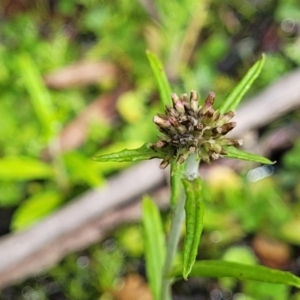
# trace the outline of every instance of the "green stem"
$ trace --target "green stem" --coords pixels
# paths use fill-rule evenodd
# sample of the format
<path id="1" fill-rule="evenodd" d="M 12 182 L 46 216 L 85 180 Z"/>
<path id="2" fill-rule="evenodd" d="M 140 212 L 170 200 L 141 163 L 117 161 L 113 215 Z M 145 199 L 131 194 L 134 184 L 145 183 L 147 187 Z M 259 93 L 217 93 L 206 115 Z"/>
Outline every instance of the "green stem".
<path id="1" fill-rule="evenodd" d="M 163 273 L 162 286 L 161 300 L 167 300 L 171 299 L 171 293 L 170 288 L 172 283 L 172 279 L 167 279 L 166 277 L 170 273 L 178 245 L 182 226 L 184 219 L 184 215 L 185 195 L 182 194 L 179 199 L 173 214 L 171 223 L 171 227 L 169 237 L 167 243 L 166 259 L 165 261 Z"/>
<path id="2" fill-rule="evenodd" d="M 167 247 L 166 256 L 163 273 L 161 293 L 161 300 L 171 300 L 171 285 L 173 280 L 168 278 L 167 277 L 171 270 L 178 246 L 182 226 L 184 221 L 185 213 L 184 207 L 186 197 L 182 189 L 181 195 L 176 206 L 172 216 L 171 225 L 169 236 L 167 243 Z M 186 169 L 184 175 L 187 179 L 192 180 L 198 176 L 198 171 L 199 163 L 195 154 L 191 154 L 187 160 L 186 165 Z"/>

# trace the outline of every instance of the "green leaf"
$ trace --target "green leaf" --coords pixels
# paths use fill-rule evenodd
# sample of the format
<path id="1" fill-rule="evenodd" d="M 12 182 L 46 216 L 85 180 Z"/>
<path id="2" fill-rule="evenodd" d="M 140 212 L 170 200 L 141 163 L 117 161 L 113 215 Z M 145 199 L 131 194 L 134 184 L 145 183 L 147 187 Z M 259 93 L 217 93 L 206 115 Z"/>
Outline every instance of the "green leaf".
<path id="1" fill-rule="evenodd" d="M 101 155 L 93 157 L 94 160 L 102 162 L 107 162 L 111 161 L 116 162 L 124 162 L 135 161 L 146 160 L 154 158 L 163 158 L 164 154 L 161 152 L 157 152 L 152 149 L 147 145 L 149 144 L 145 144 L 139 148 L 135 149 L 125 149 L 119 152 L 108 154 Z"/>
<path id="2" fill-rule="evenodd" d="M 154 300 L 160 300 L 161 287 L 163 272 L 163 266 L 165 258 L 165 248 L 164 235 L 162 223 L 159 210 L 153 201 L 148 197 L 144 197 L 143 202 L 143 223 L 145 238 L 145 249 L 146 267 L 147 275 Z"/>
<path id="3" fill-rule="evenodd" d="M 232 277 L 239 280 L 254 280 L 272 283 L 278 283 L 285 284 L 299 288 L 300 288 L 300 278 L 292 274 L 292 273 L 269 268 L 262 266 L 255 265 L 255 266 L 226 261 L 216 260 L 204 260 L 202 261 L 197 261 L 194 265 L 190 275 L 204 277 L 202 276 L 217 278 L 228 277 Z M 180 276 L 181 270 L 181 266 L 176 266 L 173 271 L 171 275 L 176 276 Z"/>
<path id="4" fill-rule="evenodd" d="M 202 182 L 200 178 L 197 178 L 192 181 L 185 179 L 182 180 L 185 189 L 186 197 L 185 209 L 186 215 L 186 234 L 184 242 L 183 255 L 183 278 L 187 279 L 188 276 L 191 271 L 196 259 L 197 254 L 203 227 L 204 208 L 204 204 L 202 194 Z"/>
<path id="5" fill-rule="evenodd" d="M 236 148 L 232 146 L 228 146 L 230 147 L 226 147 L 226 153 L 228 153 L 224 155 L 224 157 L 243 160 L 256 162 L 264 164 L 273 164 L 276 162 L 273 162 L 266 158 L 262 156 L 246 152 L 243 151 Z"/>
<path id="6" fill-rule="evenodd" d="M 155 77 L 157 81 L 160 96 L 163 109 L 164 109 L 165 105 L 170 105 L 171 103 L 170 99 L 171 95 L 171 88 L 168 81 L 162 62 L 159 59 L 155 54 L 148 50 L 146 50 L 146 54 Z"/>
<path id="7" fill-rule="evenodd" d="M 43 127 L 47 139 L 50 139 L 55 133 L 55 129 L 58 126 L 55 126 L 54 111 L 53 105 L 50 94 L 43 82 L 42 78 L 36 65 L 29 55 L 23 54 L 18 57 L 20 74 L 22 77 L 25 87 L 29 93 L 32 104 L 38 119 Z"/>
<path id="8" fill-rule="evenodd" d="M 230 93 L 225 99 L 219 108 L 220 113 L 224 113 L 230 110 L 235 110 L 237 107 L 242 98 L 262 71 L 263 66 L 265 62 L 265 55 L 263 54 L 261 59 L 254 64 L 248 71 L 241 81 L 238 84 Z"/>
<path id="9" fill-rule="evenodd" d="M 0 180 L 29 180 L 36 179 L 53 178 L 54 174 L 53 168 L 45 163 L 33 158 L 22 157 L 18 156 L 19 157 L 5 157 L 0 159 Z"/>
<path id="10" fill-rule="evenodd" d="M 15 230 L 23 229 L 23 228 L 33 224 L 34 223 L 39 220 L 43 217 L 47 215 L 61 205 L 62 201 L 61 194 L 56 191 L 42 191 L 32 196 L 23 202 L 15 212 L 13 216 L 11 224 L 11 228 Z"/>
<path id="11" fill-rule="evenodd" d="M 98 164 L 94 161 L 86 157 L 81 153 L 77 151 L 71 151 L 73 152 L 64 153 L 63 157 L 66 168 L 68 172 L 69 179 L 75 184 L 84 182 L 88 184 L 92 187 L 96 187 L 105 181 L 104 180 L 103 176 L 101 176 L 100 172 L 97 168 Z"/>

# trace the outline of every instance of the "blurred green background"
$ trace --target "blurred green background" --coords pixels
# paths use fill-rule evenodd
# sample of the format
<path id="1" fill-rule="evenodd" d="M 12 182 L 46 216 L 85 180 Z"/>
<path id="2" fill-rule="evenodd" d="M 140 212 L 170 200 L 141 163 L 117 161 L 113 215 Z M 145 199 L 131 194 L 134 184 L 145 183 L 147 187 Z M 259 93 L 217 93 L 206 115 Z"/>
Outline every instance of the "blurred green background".
<path id="1" fill-rule="evenodd" d="M 25 229 L 57 210 L 85 191 L 103 185 L 108 176 L 123 171 L 129 164 L 97 163 L 90 158 L 96 154 L 141 146 L 144 142 L 156 140 L 157 131 L 151 120 L 159 108 L 157 86 L 145 53 L 148 48 L 162 59 L 174 92 L 181 93 L 196 89 L 203 99 L 210 90 L 216 92 L 218 104 L 263 52 L 267 55 L 266 65 L 247 97 L 257 93 L 285 74 L 297 69 L 300 64 L 300 4 L 297 0 L 259 1 L 252 0 L 212 1 L 118 0 L 114 1 L 88 0 L 39 1 L 3 0 L 0 7 L 0 235 L 7 234 Z M 299 110 L 295 110 L 272 123 L 258 129 L 259 140 L 264 138 L 269 132 L 291 127 L 298 133 L 292 142 L 271 154 L 277 162 L 273 169 L 256 169 L 268 177 L 260 180 L 253 180 L 254 165 L 244 165 L 238 173 L 225 166 L 217 166 L 209 172 L 205 190 L 207 205 L 205 233 L 198 258 L 227 258 L 250 263 L 261 263 L 300 274 L 300 190 L 299 186 L 300 168 Z M 102 299 L 139 299 L 128 295 L 120 288 L 131 280 L 144 283 L 143 245 L 140 224 L 125 224 L 104 241 L 82 252 L 71 254 L 46 273 L 4 289 L 0 294 L 0 299 Z M 174 299 L 300 299 L 300 293 L 284 286 L 250 282 L 238 283 L 233 279 L 179 282 L 174 285 Z M 148 291 L 145 284 L 145 300 Z M 127 274 L 136 274 L 133 279 Z"/>

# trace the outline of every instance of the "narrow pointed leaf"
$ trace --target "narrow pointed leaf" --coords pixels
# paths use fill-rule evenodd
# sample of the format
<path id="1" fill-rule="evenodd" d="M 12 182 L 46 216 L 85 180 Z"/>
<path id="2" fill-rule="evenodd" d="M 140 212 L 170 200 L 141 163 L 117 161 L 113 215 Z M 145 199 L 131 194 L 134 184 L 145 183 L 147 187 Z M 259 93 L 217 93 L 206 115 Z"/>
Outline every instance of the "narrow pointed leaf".
<path id="1" fill-rule="evenodd" d="M 44 217 L 48 215 L 62 204 L 63 200 L 62 198 L 62 194 L 57 191 L 45 190 L 34 194 L 23 202 L 18 207 L 14 213 L 10 225 L 10 227 L 15 230 L 19 230 L 29 226 L 33 224 Z"/>
<path id="2" fill-rule="evenodd" d="M 39 179 L 53 178 L 55 173 L 53 168 L 49 165 L 37 159 L 27 157 L 15 156 L 8 156 L 0 159 L 0 180 L 4 181 L 7 180 L 17 181 Z"/>
<path id="3" fill-rule="evenodd" d="M 186 213 L 186 236 L 184 241 L 183 256 L 183 266 L 182 270 L 183 278 L 187 279 L 188 276 L 191 271 L 194 264 L 195 263 L 201 236 L 203 228 L 204 206 L 202 194 L 202 182 L 200 178 L 197 178 L 192 181 L 185 179 L 182 180 L 184 187 L 186 195 L 185 211 Z"/>
<path id="4" fill-rule="evenodd" d="M 154 151 L 154 150 L 149 147 L 148 144 L 145 144 L 139 148 L 135 149 L 125 149 L 119 152 L 101 155 L 93 157 L 94 161 L 107 162 L 111 161 L 114 162 L 130 162 L 135 161 L 146 160 L 154 158 L 162 158 L 164 157 L 163 153 Z"/>
<path id="5" fill-rule="evenodd" d="M 192 276 L 220 278 L 225 277 L 232 277 L 239 280 L 254 280 L 272 283 L 278 283 L 285 284 L 299 288 L 300 288 L 300 278 L 296 276 L 289 272 L 268 268 L 264 266 L 258 265 L 249 265 L 226 261 L 216 260 L 205 260 L 201 261 L 197 261 L 194 266 L 190 274 Z M 173 276 L 180 276 L 181 270 L 181 266 L 177 266 L 172 273 Z"/>
<path id="6" fill-rule="evenodd" d="M 263 54 L 261 59 L 254 64 L 248 71 L 241 81 L 238 84 L 225 99 L 219 108 L 220 113 L 224 113 L 227 111 L 236 109 L 239 103 L 244 95 L 249 89 L 255 80 L 259 75 L 260 74 L 262 69 L 265 62 L 265 55 Z"/>
<path id="7" fill-rule="evenodd" d="M 163 266 L 165 258 L 165 250 L 164 235 L 161 217 L 158 209 L 154 202 L 148 197 L 144 197 L 142 207 L 143 205 L 143 224 L 145 239 L 145 249 L 146 267 L 147 275 L 154 300 L 160 300 L 161 287 L 163 272 Z"/>
<path id="8" fill-rule="evenodd" d="M 165 105 L 171 104 L 170 95 L 171 97 L 171 89 L 162 63 L 158 57 L 155 54 L 148 50 L 146 50 L 146 54 L 155 77 L 157 82 L 162 106 L 164 109 Z"/>
<path id="9" fill-rule="evenodd" d="M 276 163 L 270 160 L 262 156 L 251 153 L 245 152 L 234 147 L 230 147 L 232 146 L 226 148 L 227 155 L 223 155 L 228 158 L 239 159 L 249 161 L 257 162 L 263 164 L 272 164 Z"/>
<path id="10" fill-rule="evenodd" d="M 57 123 L 55 127 L 55 123 L 58 121 L 54 117 L 54 109 L 51 97 L 49 92 L 43 82 L 42 77 L 34 60 L 30 56 L 26 54 L 21 54 L 18 59 L 20 74 L 21 74 L 24 85 L 30 96 L 31 101 L 37 117 L 43 127 L 45 134 L 47 138 L 51 138 L 55 132 L 55 128 L 57 128 Z"/>

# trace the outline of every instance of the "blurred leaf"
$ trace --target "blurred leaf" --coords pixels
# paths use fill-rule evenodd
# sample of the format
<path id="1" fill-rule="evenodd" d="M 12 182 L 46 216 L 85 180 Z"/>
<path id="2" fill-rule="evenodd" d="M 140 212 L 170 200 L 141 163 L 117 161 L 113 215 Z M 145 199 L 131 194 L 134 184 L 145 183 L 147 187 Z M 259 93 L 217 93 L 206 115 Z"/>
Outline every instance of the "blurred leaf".
<path id="1" fill-rule="evenodd" d="M 148 197 L 144 197 L 143 202 L 143 222 L 145 238 L 145 253 L 146 261 L 147 275 L 152 293 L 154 300 L 160 300 L 161 286 L 163 275 L 163 266 L 165 258 L 165 248 L 164 235 L 162 223 L 159 210 L 153 201 Z"/>
<path id="2" fill-rule="evenodd" d="M 231 277 L 235 278 L 239 280 L 254 280 L 272 283 L 281 283 L 300 288 L 300 278 L 296 276 L 291 273 L 274 269 L 269 268 L 259 265 L 248 265 L 232 262 L 217 260 L 204 260 L 202 261 L 197 261 L 194 266 L 190 274 L 191 276 L 210 277 L 214 278 Z M 177 266 L 174 270 L 171 275 L 180 276 L 182 266 Z"/>
<path id="3" fill-rule="evenodd" d="M 19 203 L 24 197 L 24 187 L 25 185 L 19 182 L 14 181 L 10 181 L 4 180 L 6 181 L 0 181 L 0 207 L 3 206 L 13 206 Z"/>
<path id="4" fill-rule="evenodd" d="M 19 67 L 20 73 L 26 88 L 30 96 L 31 101 L 36 114 L 45 132 L 46 138 L 48 139 L 52 137 L 55 131 L 54 114 L 54 110 L 50 94 L 46 88 L 44 84 L 38 69 L 34 62 L 28 54 L 23 54 L 18 57 Z"/>
<path id="5" fill-rule="evenodd" d="M 148 50 L 146 52 L 151 67 L 157 82 L 160 96 L 161 104 L 161 105 L 164 110 L 165 105 L 170 105 L 171 103 L 170 98 L 171 100 L 171 88 L 168 81 L 166 74 L 164 70 L 164 67 L 162 63 L 159 59 L 155 54 Z"/>
<path id="6" fill-rule="evenodd" d="M 264 164 L 273 164 L 276 162 L 273 162 L 266 158 L 265 157 L 250 153 L 245 152 L 234 147 L 228 146 L 230 147 L 226 147 L 226 153 L 228 153 L 224 155 L 224 157 L 243 160 L 256 162 Z"/>
<path id="7" fill-rule="evenodd" d="M 163 153 L 154 151 L 150 148 L 149 147 L 147 143 L 137 149 L 125 149 L 119 152 L 115 153 L 101 155 L 93 157 L 94 161 L 107 162 L 111 161 L 116 162 L 124 162 L 135 161 L 146 160 L 154 158 L 162 158 L 164 157 Z"/>
<path id="8" fill-rule="evenodd" d="M 260 74 L 264 64 L 265 60 L 265 55 L 263 54 L 261 59 L 258 61 L 251 67 L 243 78 L 230 93 L 225 99 L 219 108 L 220 113 L 224 113 L 230 110 L 235 110 L 239 104 L 239 103 L 244 95 L 248 90 L 251 86 L 254 81 L 259 75 Z"/>
<path id="9" fill-rule="evenodd" d="M 115 246 L 113 240 L 109 242 L 111 243 L 111 247 L 104 248 L 105 246 L 101 249 L 97 249 L 93 252 L 93 256 L 97 263 L 93 266 L 95 267 L 98 275 L 98 279 L 100 286 L 103 291 L 108 291 L 116 288 L 117 280 L 121 274 L 124 260 L 125 257 L 120 248 Z"/>
<path id="10" fill-rule="evenodd" d="M 142 97 L 141 93 L 130 91 L 122 94 L 118 99 L 117 103 L 117 107 L 118 111 L 123 118 L 128 122 L 132 124 L 136 124 L 141 122 L 145 115 L 145 107 L 142 99 L 140 98 Z"/>
<path id="11" fill-rule="evenodd" d="M 14 230 L 19 230 L 32 224 L 44 217 L 60 206 L 62 202 L 62 198 L 59 192 L 55 191 L 42 191 L 32 196 L 23 202 L 14 213 L 11 224 L 11 228 Z"/>
<path id="12" fill-rule="evenodd" d="M 246 281 L 243 285 L 243 293 L 246 297 L 248 300 L 250 295 L 250 299 L 260 299 L 281 300 L 288 300 L 292 299 L 290 297 L 289 286 L 285 284 L 275 284 L 266 282 L 250 281 Z"/>
<path id="13" fill-rule="evenodd" d="M 280 234 L 281 238 L 290 243 L 293 244 L 300 246 L 300 234 L 299 236 L 300 228 L 300 218 L 292 220 L 289 222 L 288 222 L 281 227 L 279 231 L 280 231 Z"/>
<path id="14" fill-rule="evenodd" d="M 223 259 L 226 261 L 241 263 L 249 265 L 256 265 L 257 261 L 257 260 L 253 252 L 250 248 L 243 246 L 232 246 L 226 250 L 223 256 Z"/>
<path id="15" fill-rule="evenodd" d="M 70 179 L 77 183 L 84 182 L 88 184 L 92 187 L 99 186 L 104 180 L 100 173 L 98 169 L 95 165 L 96 163 L 79 152 L 73 151 L 74 152 L 64 153 L 64 160 L 67 168 L 69 172 Z"/>
<path id="16" fill-rule="evenodd" d="M 276 12 L 275 16 L 278 23 L 281 23 L 282 21 L 287 19 L 288 21 L 299 20 L 300 16 L 299 3 L 296 1 L 279 1 L 276 11 Z"/>
<path id="17" fill-rule="evenodd" d="M 143 142 L 139 141 L 128 141 L 124 142 L 116 142 L 98 151 L 97 152 L 95 156 L 99 156 L 106 155 L 106 153 L 112 153 L 119 152 L 125 149 L 126 148 L 135 148 L 140 146 Z M 129 166 L 133 162 L 122 162 L 110 161 L 106 161 L 105 164 L 101 164 L 97 163 L 94 165 L 97 167 L 98 171 L 105 175 L 109 174 L 113 172 L 121 170 Z"/>
<path id="18" fill-rule="evenodd" d="M 144 251 L 144 245 L 142 241 L 143 241 L 143 235 L 140 224 L 131 224 L 129 225 L 123 226 L 117 231 L 116 235 L 115 235 L 121 248 L 125 250 L 128 255 L 135 258 L 139 258 L 143 255 Z"/>
<path id="19" fill-rule="evenodd" d="M 183 278 L 186 279 L 191 271 L 196 259 L 198 253 L 198 249 L 203 228 L 204 206 L 203 198 L 202 193 L 202 182 L 200 178 L 197 178 L 192 181 L 185 179 L 182 180 L 184 187 L 186 195 L 185 211 L 186 213 L 186 234 L 184 242 L 183 255 Z"/>
<path id="20" fill-rule="evenodd" d="M 55 175 L 52 167 L 36 159 L 18 156 L 16 157 L 5 157 L 0 159 L 0 180 L 27 180 L 38 179 L 51 178 Z"/>
<path id="21" fill-rule="evenodd" d="M 290 169 L 294 169 L 298 171 L 300 168 L 300 162 L 299 158 L 300 154 L 300 139 L 298 140 L 297 140 L 293 148 L 284 155 L 283 160 L 284 163 L 286 167 L 287 167 Z"/>

